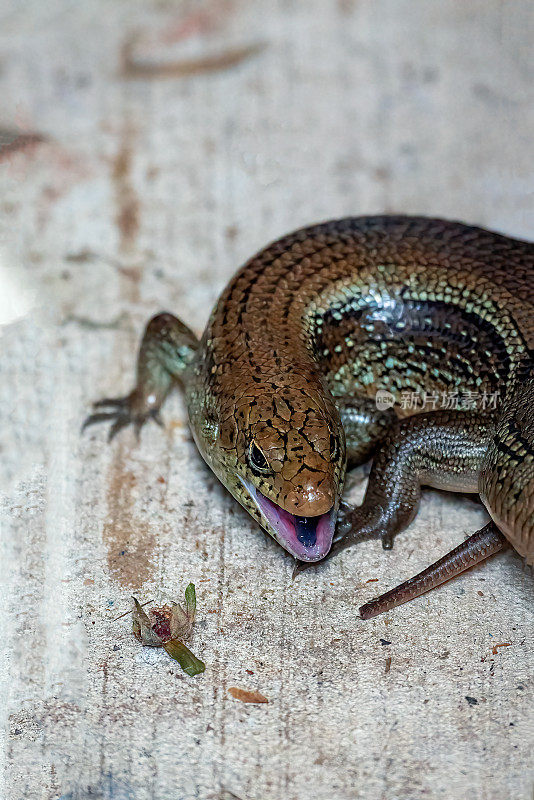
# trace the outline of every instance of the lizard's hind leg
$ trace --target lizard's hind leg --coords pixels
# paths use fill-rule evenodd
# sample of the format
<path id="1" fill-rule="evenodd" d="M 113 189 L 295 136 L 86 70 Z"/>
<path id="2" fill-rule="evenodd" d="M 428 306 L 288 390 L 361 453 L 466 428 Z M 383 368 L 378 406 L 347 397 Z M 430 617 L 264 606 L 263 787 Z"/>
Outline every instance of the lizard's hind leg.
<path id="1" fill-rule="evenodd" d="M 176 381 L 182 379 L 193 359 L 199 343 L 193 332 L 172 314 L 164 312 L 152 318 L 147 325 L 140 345 L 137 363 L 136 387 L 125 397 L 103 399 L 94 403 L 94 408 L 108 409 L 93 413 L 85 421 L 82 427 L 82 431 L 91 425 L 104 421 L 112 422 L 107 440 L 111 440 L 123 427 L 133 423 L 137 436 L 146 421 L 153 419 L 160 424 L 159 410 Z"/>

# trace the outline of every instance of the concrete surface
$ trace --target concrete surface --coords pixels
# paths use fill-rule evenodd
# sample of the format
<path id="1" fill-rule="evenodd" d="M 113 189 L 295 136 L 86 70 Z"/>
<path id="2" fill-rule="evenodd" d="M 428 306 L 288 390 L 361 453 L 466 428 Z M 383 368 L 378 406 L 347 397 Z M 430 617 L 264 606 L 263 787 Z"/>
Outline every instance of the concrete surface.
<path id="1" fill-rule="evenodd" d="M 80 438 L 80 425 L 93 399 L 130 388 L 134 354 L 143 322 L 158 309 L 173 309 L 200 333 L 214 300 L 237 266 L 260 246 L 298 225 L 334 216 L 394 210 L 459 218 L 525 237 L 533 236 L 533 7 L 531 2 L 366 0 L 305 0 L 178 2 L 50 2 L 3 0 L 0 9 L 0 231 L 2 562 L 1 569 L 3 782 L 0 797 L 10 800 L 79 799 L 200 800 L 372 800 L 532 798 L 532 579 L 509 553 L 427 597 L 371 622 L 358 621 L 357 605 L 436 558 L 485 521 L 484 511 L 468 500 L 428 492 L 418 518 L 389 555 L 373 541 L 291 582 L 292 561 L 225 494 L 197 457 L 178 396 L 165 409 L 166 430 L 148 426 L 139 445 L 129 430 L 107 447 L 103 428 Z M 198 586 L 199 620 L 192 648 L 207 664 L 205 675 L 188 679 L 164 653 L 142 648 L 132 637 L 127 612 L 133 592 L 141 601 L 181 596 L 189 579 Z M 270 702 L 248 706 L 228 693 L 230 687 L 261 692 Z"/>

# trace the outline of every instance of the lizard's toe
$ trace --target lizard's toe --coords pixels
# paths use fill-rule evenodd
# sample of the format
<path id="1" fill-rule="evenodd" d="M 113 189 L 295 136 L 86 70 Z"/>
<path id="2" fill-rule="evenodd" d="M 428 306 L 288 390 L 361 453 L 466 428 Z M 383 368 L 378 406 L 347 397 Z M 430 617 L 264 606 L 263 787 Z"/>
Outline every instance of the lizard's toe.
<path id="1" fill-rule="evenodd" d="M 116 412 L 97 412 L 99 413 L 94 413 L 88 416 L 84 421 L 81 428 L 81 434 L 89 427 L 95 424 L 113 419 L 116 417 Z"/>
<path id="2" fill-rule="evenodd" d="M 131 395 L 127 395 L 127 396 L 115 398 L 104 398 L 100 400 L 93 402 L 93 407 L 98 408 L 108 406 L 119 408 L 128 407 Z"/>
<path id="3" fill-rule="evenodd" d="M 93 403 L 94 408 L 109 408 L 113 410 L 98 411 L 88 416 L 81 427 L 82 434 L 88 427 L 101 422 L 112 422 L 107 438 L 109 443 L 124 428 L 132 424 L 138 441 L 141 429 L 148 420 L 153 419 L 158 425 L 163 426 L 158 407 L 147 407 L 138 391 L 134 390 L 127 396 L 120 398 L 106 398 Z"/>

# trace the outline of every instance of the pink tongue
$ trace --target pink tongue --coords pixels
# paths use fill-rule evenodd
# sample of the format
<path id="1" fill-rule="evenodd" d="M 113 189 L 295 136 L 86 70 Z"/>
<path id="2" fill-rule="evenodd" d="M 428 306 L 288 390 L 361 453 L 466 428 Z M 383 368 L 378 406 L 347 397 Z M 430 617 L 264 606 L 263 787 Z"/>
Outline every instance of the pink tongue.
<path id="1" fill-rule="evenodd" d="M 334 507 L 328 512 L 322 515 L 314 517 L 298 517 L 284 510 L 256 490 L 256 499 L 260 508 L 272 527 L 278 533 L 278 542 L 297 558 L 304 561 L 313 562 L 322 559 L 330 551 L 335 528 L 336 516 Z"/>

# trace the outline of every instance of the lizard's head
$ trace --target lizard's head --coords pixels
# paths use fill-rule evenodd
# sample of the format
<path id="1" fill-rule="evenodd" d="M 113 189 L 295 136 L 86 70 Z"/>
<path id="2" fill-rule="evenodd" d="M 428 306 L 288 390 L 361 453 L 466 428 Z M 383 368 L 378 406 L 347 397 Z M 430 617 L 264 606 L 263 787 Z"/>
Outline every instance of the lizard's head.
<path id="1" fill-rule="evenodd" d="M 273 538 L 298 559 L 311 562 L 320 560 L 329 552 L 333 539 L 345 471 L 345 437 L 335 404 L 323 393 L 284 388 L 275 391 L 262 389 L 253 395 L 248 393 L 226 409 L 217 413 L 217 423 L 213 426 L 208 441 L 203 434 L 203 429 L 193 423 L 196 442 L 205 459 L 225 486 Z"/>

